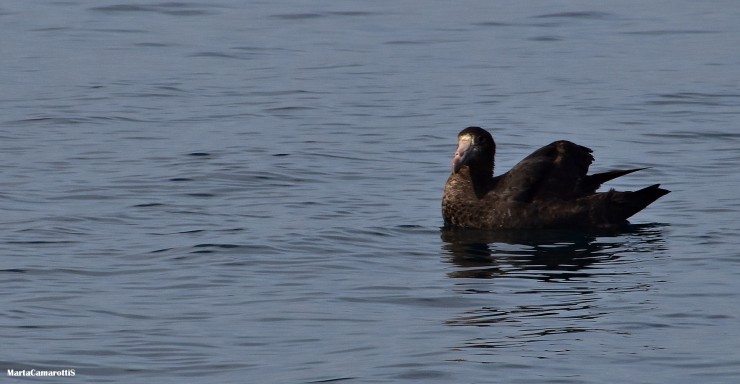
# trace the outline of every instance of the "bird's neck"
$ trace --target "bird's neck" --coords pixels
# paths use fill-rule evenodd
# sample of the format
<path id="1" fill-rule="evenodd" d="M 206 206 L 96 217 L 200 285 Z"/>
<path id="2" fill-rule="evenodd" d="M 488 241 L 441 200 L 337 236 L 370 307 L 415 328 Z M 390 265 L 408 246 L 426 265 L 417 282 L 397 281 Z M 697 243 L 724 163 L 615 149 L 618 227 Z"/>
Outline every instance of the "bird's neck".
<path id="1" fill-rule="evenodd" d="M 492 187 L 493 183 L 493 164 L 489 167 L 480 167 L 463 169 L 463 172 L 467 171 L 474 193 L 478 198 L 482 198 Z"/>

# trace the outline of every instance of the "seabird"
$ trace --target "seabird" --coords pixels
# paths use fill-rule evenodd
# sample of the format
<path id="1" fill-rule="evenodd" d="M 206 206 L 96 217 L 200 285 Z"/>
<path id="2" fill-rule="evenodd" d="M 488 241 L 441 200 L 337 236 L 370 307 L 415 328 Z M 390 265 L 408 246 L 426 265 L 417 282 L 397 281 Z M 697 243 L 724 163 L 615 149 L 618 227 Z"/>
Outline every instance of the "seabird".
<path id="1" fill-rule="evenodd" d="M 495 150 L 495 143 L 490 133 L 479 127 L 469 127 L 458 133 L 458 146 L 452 162 L 452 172 L 445 185 L 441 209 L 446 228 L 458 227 L 478 229 L 556 229 L 591 228 L 596 229 L 615 228 L 627 224 L 627 219 L 671 191 L 661 188 L 658 183 L 636 191 L 619 191 L 595 192 L 604 182 L 645 168 L 610 171 L 587 175 L 589 165 L 593 162 L 592 149 L 564 140 L 556 141 L 537 150 L 514 166 L 511 170 L 498 176 L 493 176 Z"/>

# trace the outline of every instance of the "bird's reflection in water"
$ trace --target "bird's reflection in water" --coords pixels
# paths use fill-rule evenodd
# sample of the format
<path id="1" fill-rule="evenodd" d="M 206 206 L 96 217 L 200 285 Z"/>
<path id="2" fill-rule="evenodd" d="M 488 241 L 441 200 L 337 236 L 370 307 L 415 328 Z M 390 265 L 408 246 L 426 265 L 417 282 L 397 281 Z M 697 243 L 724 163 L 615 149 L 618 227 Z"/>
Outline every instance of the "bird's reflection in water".
<path id="1" fill-rule="evenodd" d="M 621 260 L 626 254 L 639 253 L 653 254 L 665 248 L 660 225 L 632 225 L 618 232 L 511 231 L 501 232 L 442 229 L 443 255 L 455 268 L 447 276 L 461 280 L 455 284 L 461 293 L 475 295 L 476 306 L 447 321 L 451 326 L 487 326 L 498 325 L 495 336 L 469 340 L 457 348 L 497 348 L 544 339 L 554 335 L 602 330 L 594 327 L 594 320 L 612 311 L 600 303 L 603 296 L 614 293 L 649 289 L 652 283 L 649 277 L 634 273 L 629 263 L 640 258 L 631 258 L 625 262 Z"/>
<path id="2" fill-rule="evenodd" d="M 568 231 L 550 230 L 528 231 L 490 231 L 442 228 L 443 252 L 449 256 L 449 261 L 460 268 L 448 275 L 454 278 L 489 278 L 526 272 L 520 277 L 534 277 L 544 280 L 553 278 L 564 279 L 575 277 L 588 277 L 589 273 L 582 271 L 592 264 L 617 259 L 620 253 L 626 251 L 643 251 L 656 250 L 662 243 L 660 227 L 655 225 L 630 225 L 619 231 Z"/>

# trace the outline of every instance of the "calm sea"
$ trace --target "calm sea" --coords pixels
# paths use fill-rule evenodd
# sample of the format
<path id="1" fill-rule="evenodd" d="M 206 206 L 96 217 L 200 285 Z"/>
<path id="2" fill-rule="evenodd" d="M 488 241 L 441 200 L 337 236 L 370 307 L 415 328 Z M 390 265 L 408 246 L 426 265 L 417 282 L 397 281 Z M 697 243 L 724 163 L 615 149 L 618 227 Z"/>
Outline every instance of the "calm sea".
<path id="1" fill-rule="evenodd" d="M 0 138 L 0 370 L 76 370 L 73 378 L 39 378 L 33 382 L 104 383 L 736 383 L 740 380 L 740 171 L 740 4 L 735 1 L 460 1 L 211 1 L 207 2 L 41 1 L 4 0 L 0 6 L 1 53 Z M 566 138 L 595 149 L 594 172 L 621 167 L 651 167 L 611 183 L 609 187 L 632 189 L 659 182 L 673 192 L 633 218 L 634 225 L 622 233 L 489 233 L 441 231 L 440 199 L 459 131 L 470 124 L 489 128 L 498 142 L 497 172 L 503 172 L 537 147 Z"/>

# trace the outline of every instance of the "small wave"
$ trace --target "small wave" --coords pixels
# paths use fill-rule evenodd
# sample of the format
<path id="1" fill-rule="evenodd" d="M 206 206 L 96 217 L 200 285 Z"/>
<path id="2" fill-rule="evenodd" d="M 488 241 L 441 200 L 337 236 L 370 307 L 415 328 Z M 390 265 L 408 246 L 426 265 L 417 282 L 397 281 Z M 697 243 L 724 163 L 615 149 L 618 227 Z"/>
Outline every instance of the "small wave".
<path id="1" fill-rule="evenodd" d="M 512 26 L 515 24 L 501 22 L 493 21 L 486 21 L 482 22 L 472 23 L 476 26 L 487 27 L 507 27 Z"/>
<path id="2" fill-rule="evenodd" d="M 163 3 L 150 5 L 136 4 L 119 4 L 89 8 L 90 11 L 112 14 L 134 12 L 150 12 L 174 16 L 195 16 L 209 14 L 210 12 L 199 8 L 205 7 L 207 5 L 179 2 L 167 2 Z"/>
<path id="3" fill-rule="evenodd" d="M 165 206 L 165 204 L 159 203 L 142 203 L 144 204 L 139 204 L 132 206 L 135 208 L 141 208 L 156 207 Z"/>
<path id="4" fill-rule="evenodd" d="M 281 14 L 271 15 L 270 17 L 278 19 L 287 20 L 303 20 L 320 18 L 325 16 L 324 14 L 316 13 L 289 13 L 287 14 Z"/>
<path id="5" fill-rule="evenodd" d="M 676 35 L 697 34 L 711 34 L 718 33 L 714 31 L 702 30 L 649 30 L 645 31 L 638 31 L 622 32 L 622 34 L 631 35 L 654 36 Z"/>
<path id="6" fill-rule="evenodd" d="M 322 18 L 331 16 L 350 17 L 357 17 L 378 15 L 378 13 L 367 11 L 332 11 L 328 12 L 319 13 L 315 12 L 295 13 L 276 14 L 269 16 L 277 19 L 288 20 L 306 20 Z"/>
<path id="7" fill-rule="evenodd" d="M 539 37 L 534 37 L 527 39 L 531 41 L 546 42 L 551 42 L 560 41 L 563 39 L 555 36 L 537 36 Z"/>
<path id="8" fill-rule="evenodd" d="M 95 124 L 103 124 L 112 121 L 137 122 L 142 122 L 144 121 L 121 116 L 99 116 L 67 117 L 60 117 L 44 116 L 42 117 L 36 117 L 5 122 L 6 124 L 17 125 L 36 125 L 40 124 L 49 125 L 72 125 Z"/>
<path id="9" fill-rule="evenodd" d="M 728 93 L 719 93 L 681 92 L 665 94 L 657 94 L 657 99 L 648 101 L 646 104 L 651 105 L 693 105 L 716 106 L 740 106 L 740 94 Z"/>
<path id="10" fill-rule="evenodd" d="M 206 51 L 202 52 L 197 52 L 189 55 L 189 57 L 203 57 L 216 58 L 239 59 L 246 59 L 247 57 L 238 56 L 220 52 L 209 51 Z"/>
<path id="11" fill-rule="evenodd" d="M 566 12 L 552 13 L 535 16 L 533 18 L 559 18 L 582 19 L 603 19 L 612 17 L 613 15 L 608 13 L 595 11 L 576 11 L 572 12 Z"/>

